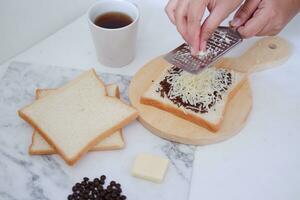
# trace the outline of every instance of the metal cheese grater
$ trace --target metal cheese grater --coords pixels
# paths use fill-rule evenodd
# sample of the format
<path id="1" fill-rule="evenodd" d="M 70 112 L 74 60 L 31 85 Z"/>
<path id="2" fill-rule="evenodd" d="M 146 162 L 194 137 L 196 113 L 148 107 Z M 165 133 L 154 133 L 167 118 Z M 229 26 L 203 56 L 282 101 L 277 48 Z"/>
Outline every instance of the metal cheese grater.
<path id="1" fill-rule="evenodd" d="M 211 37 L 207 42 L 206 51 L 204 52 L 200 52 L 199 56 L 192 56 L 190 52 L 190 47 L 185 43 L 181 45 L 167 54 L 165 55 L 165 59 L 172 64 L 185 70 L 191 73 L 198 73 L 202 71 L 205 67 L 209 66 L 216 61 L 222 56 L 229 51 L 238 44 L 242 42 L 242 38 L 238 32 L 238 31 L 229 27 L 225 27 L 220 26 L 216 30 Z"/>

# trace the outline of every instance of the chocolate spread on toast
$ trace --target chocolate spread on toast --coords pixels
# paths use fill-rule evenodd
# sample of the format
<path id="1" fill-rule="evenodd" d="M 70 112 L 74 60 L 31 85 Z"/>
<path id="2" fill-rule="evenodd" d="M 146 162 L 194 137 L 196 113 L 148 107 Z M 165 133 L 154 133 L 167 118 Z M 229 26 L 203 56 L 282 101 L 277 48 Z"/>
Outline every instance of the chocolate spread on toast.
<path id="1" fill-rule="evenodd" d="M 179 107 L 183 107 L 186 109 L 188 109 L 197 113 L 208 113 L 208 112 L 218 101 L 222 100 L 222 96 L 229 88 L 233 81 L 232 79 L 232 75 L 229 70 L 223 69 L 221 70 L 217 69 L 215 70 L 219 70 L 218 72 L 218 76 L 214 76 L 214 80 L 217 80 L 213 83 L 219 84 L 218 89 L 219 90 L 213 90 L 206 93 L 204 94 L 209 96 L 209 102 L 207 103 L 201 102 L 197 102 L 194 104 L 189 103 L 188 101 L 183 101 L 182 97 L 178 96 L 170 98 L 170 91 L 174 89 L 172 84 L 171 84 L 175 74 L 177 76 L 187 72 L 185 72 L 180 68 L 174 66 L 168 70 L 167 74 L 161 82 L 159 82 L 159 88 L 155 91 L 160 94 L 161 97 L 166 97 Z"/>

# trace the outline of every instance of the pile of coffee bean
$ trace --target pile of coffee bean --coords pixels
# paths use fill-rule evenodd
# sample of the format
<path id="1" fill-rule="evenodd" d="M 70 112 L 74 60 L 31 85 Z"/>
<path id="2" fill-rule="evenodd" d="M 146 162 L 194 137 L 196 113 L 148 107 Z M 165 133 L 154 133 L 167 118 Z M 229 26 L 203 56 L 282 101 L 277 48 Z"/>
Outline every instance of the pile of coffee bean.
<path id="1" fill-rule="evenodd" d="M 106 175 L 103 175 L 99 178 L 95 178 L 92 182 L 89 178 L 85 177 L 84 177 L 82 182 L 78 183 L 75 184 L 72 188 L 73 193 L 68 196 L 68 200 L 126 200 L 126 196 L 122 195 L 122 191 L 121 186 L 120 184 L 115 182 L 116 181 L 111 181 L 109 185 L 105 188 Z"/>

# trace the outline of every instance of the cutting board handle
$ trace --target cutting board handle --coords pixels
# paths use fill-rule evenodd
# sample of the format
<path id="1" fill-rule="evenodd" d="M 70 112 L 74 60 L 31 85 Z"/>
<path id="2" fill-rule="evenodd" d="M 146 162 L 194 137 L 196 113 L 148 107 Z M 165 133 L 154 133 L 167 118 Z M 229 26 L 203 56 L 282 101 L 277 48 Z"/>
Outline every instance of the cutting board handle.
<path id="1" fill-rule="evenodd" d="M 226 58 L 222 61 L 222 65 L 228 63 L 232 69 L 233 68 L 238 71 L 249 73 L 260 71 L 267 69 L 272 68 L 281 64 L 287 60 L 291 53 L 291 46 L 287 40 L 277 36 L 272 37 L 266 37 L 259 40 L 243 54 L 239 57 L 233 58 Z"/>

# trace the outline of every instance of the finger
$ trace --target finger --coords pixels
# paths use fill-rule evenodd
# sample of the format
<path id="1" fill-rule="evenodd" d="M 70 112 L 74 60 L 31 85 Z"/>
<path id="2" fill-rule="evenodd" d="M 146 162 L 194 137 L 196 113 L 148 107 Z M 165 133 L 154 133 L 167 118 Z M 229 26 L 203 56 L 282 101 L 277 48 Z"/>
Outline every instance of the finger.
<path id="1" fill-rule="evenodd" d="M 273 36 L 277 35 L 280 31 L 280 29 L 275 29 L 272 27 L 268 25 L 264 27 L 261 31 L 256 34 L 256 36 Z"/>
<path id="2" fill-rule="evenodd" d="M 230 23 L 230 25 L 234 27 L 238 27 L 244 24 L 253 14 L 258 7 L 261 0 L 246 0 L 244 4 L 240 7 L 234 16 L 233 20 Z"/>
<path id="3" fill-rule="evenodd" d="M 205 50 L 206 43 L 211 36 L 212 34 L 215 30 L 221 23 L 230 13 L 233 10 L 227 10 L 229 9 L 223 6 L 219 6 L 212 10 L 212 11 L 208 17 L 205 20 L 201 27 L 200 38 L 200 50 Z"/>
<path id="4" fill-rule="evenodd" d="M 258 33 L 254 36 L 260 36 L 258 37 L 265 36 L 274 36 L 278 35 L 279 32 L 275 31 L 270 31 L 272 32 L 268 31 L 262 31 Z"/>
<path id="5" fill-rule="evenodd" d="M 176 10 L 175 13 L 175 23 L 178 31 L 182 36 L 185 41 L 188 42 L 187 29 L 187 15 L 188 5 L 189 1 L 187 0 L 180 0 L 177 4 Z"/>
<path id="6" fill-rule="evenodd" d="M 196 55 L 199 51 L 200 47 L 200 30 L 201 20 L 204 14 L 206 6 L 203 2 L 203 1 L 202 1 L 195 0 L 191 1 L 188 8 L 187 23 L 188 41 L 192 48 L 192 55 Z"/>
<path id="7" fill-rule="evenodd" d="M 239 33 L 241 34 L 243 38 L 249 38 L 254 36 L 262 30 L 268 23 L 268 21 L 269 21 L 267 12 L 261 9 L 257 9 L 259 10 L 256 10 L 252 18 L 247 21 L 245 25 L 238 28 Z"/>
<path id="8" fill-rule="evenodd" d="M 165 12 L 166 12 L 168 17 L 173 24 L 175 24 L 175 17 L 174 15 L 175 11 L 178 1 L 179 0 L 170 0 L 166 6 L 165 8 Z"/>

